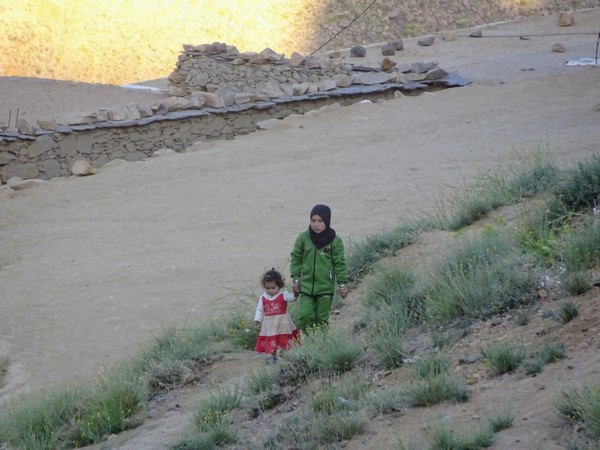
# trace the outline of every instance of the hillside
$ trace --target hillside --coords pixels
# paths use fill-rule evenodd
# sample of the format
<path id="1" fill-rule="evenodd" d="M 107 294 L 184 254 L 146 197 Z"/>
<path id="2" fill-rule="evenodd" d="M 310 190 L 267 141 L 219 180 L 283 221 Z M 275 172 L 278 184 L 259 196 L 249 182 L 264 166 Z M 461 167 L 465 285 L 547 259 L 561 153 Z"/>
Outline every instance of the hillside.
<path id="1" fill-rule="evenodd" d="M 22 395 L 44 394 L 62 386 L 101 378 L 109 369 L 133 357 L 170 324 L 177 327 L 223 314 L 252 316 L 257 280 L 264 268 L 276 267 L 286 273 L 291 240 L 306 226 L 311 205 L 320 202 L 332 205 L 334 227 L 349 244 L 440 209 L 440 194 L 453 193 L 466 182 L 501 167 L 519 165 L 521 155 L 535 151 L 564 168 L 597 152 L 598 94 L 593 88 L 600 83 L 598 67 L 567 67 L 564 61 L 594 54 L 600 10 L 575 13 L 575 25 L 568 29 L 558 28 L 556 16 L 536 17 L 514 23 L 484 27 L 484 33 L 510 35 L 512 39 L 457 39 L 422 48 L 408 37 L 400 60 L 435 60 L 474 81 L 466 87 L 343 107 L 332 105 L 302 116 L 292 115 L 274 127 L 227 141 L 202 142 L 185 152 L 133 163 L 113 161 L 91 176 L 52 179 L 0 201 L 0 300 L 0 403 L 5 406 Z M 474 430 L 496 412 L 509 411 L 515 416 L 511 427 L 495 434 L 493 449 L 560 450 L 583 430 L 561 418 L 553 402 L 565 387 L 594 384 L 600 368 L 598 333 L 598 287 L 581 296 L 538 297 L 530 309 L 505 312 L 471 324 L 470 330 L 444 328 L 438 332 L 461 331 L 461 337 L 443 351 L 450 359 L 450 373 L 468 387 L 469 401 L 422 407 L 393 406 L 390 412 L 374 415 L 363 432 L 334 447 L 379 449 L 424 448 L 433 423 L 441 423 L 466 431 Z M 234 385 L 254 370 L 265 368 L 263 357 L 248 351 L 225 352 L 180 386 L 154 399 L 142 413 L 143 424 L 124 433 L 113 435 L 94 449 L 163 449 L 183 437 L 199 404 L 224 386 Z M 66 114 L 83 104 L 134 100 L 108 85 L 95 94 L 93 85 L 54 83 L 14 78 L 0 96 L 0 103 L 32 105 L 31 115 L 52 112 Z M 534 376 L 520 370 L 496 377 L 480 357 L 480 346 L 497 339 L 523 344 L 535 354 L 544 343 L 560 343 L 567 357 L 548 364 Z M 317 382 L 286 392 L 277 408 L 252 418 L 253 409 L 239 409 L 234 422 L 242 426 L 244 439 L 230 449 L 262 448 L 278 423 L 306 407 L 309 391 L 323 388 Z M 428 330 L 418 329 L 406 337 L 410 358 L 405 367 L 384 371 L 369 359 L 358 365 L 376 389 L 403 387 L 414 363 L 429 351 L 434 338 Z M 470 231 L 423 233 L 416 242 L 398 252 L 395 259 L 426 268 Z M 497 210 L 471 228 L 474 233 L 497 227 L 511 229 L 532 207 L 530 202 Z M 366 285 L 357 286 L 346 303 L 333 318 L 332 330 L 350 330 L 360 320 Z M 556 320 L 558 310 L 570 300 L 580 314 L 569 323 Z M 55 110 L 46 93 L 49 84 L 60 101 Z M 558 40 L 567 46 L 564 54 L 549 50 Z M 380 59 L 380 52 L 370 51 L 370 58 Z"/>
<path id="2" fill-rule="evenodd" d="M 375 449 L 400 450 L 482 448 L 513 450 L 559 450 L 569 448 L 595 448 L 579 426 L 572 424 L 559 414 L 558 406 L 563 393 L 585 385 L 597 387 L 597 374 L 600 367 L 599 347 L 600 288 L 596 289 L 577 297 L 560 296 L 539 297 L 534 304 L 495 315 L 486 320 L 440 328 L 437 335 L 425 327 L 416 328 L 404 337 L 408 354 L 403 366 L 397 369 L 386 369 L 369 359 L 360 361 L 351 373 L 326 380 L 317 378 L 305 384 L 279 384 L 271 387 L 277 399 L 266 411 L 256 412 L 251 398 L 243 397 L 241 406 L 231 415 L 239 442 L 222 446 L 229 449 L 290 448 L 277 442 L 276 437 L 296 433 L 293 418 L 303 423 L 303 411 L 311 411 L 319 392 L 331 388 L 329 383 L 368 383 L 369 390 L 391 398 L 411 383 L 411 373 L 419 362 L 437 354 L 435 338 L 451 339 L 450 345 L 442 344 L 442 353 L 449 363 L 449 375 L 466 387 L 470 398 L 466 401 L 448 401 L 425 407 L 412 407 L 401 401 L 380 400 L 384 412 L 372 416 L 364 430 L 348 439 L 331 438 L 333 443 L 316 448 Z M 287 357 L 282 356 L 278 367 L 265 366 L 263 358 L 249 351 L 227 353 L 199 371 L 195 381 L 160 396 L 150 403 L 141 427 L 109 438 L 108 442 L 88 449 L 161 449 L 181 441 L 190 428 L 196 410 L 222 393 L 238 389 L 246 393 L 251 379 L 269 369 L 285 373 Z M 471 226 L 460 236 L 440 231 L 422 234 L 415 243 L 399 251 L 393 259 L 381 264 L 408 264 L 425 269 L 468 236 L 477 236 L 494 224 L 510 228 L 522 223 L 533 203 L 525 203 L 512 207 L 503 207 Z M 565 351 L 565 357 L 544 366 L 540 372 L 527 373 L 526 365 L 510 373 L 495 375 L 481 354 L 483 348 L 498 342 L 527 349 L 529 358 L 538 358 L 543 348 L 556 345 Z M 494 434 L 491 445 L 436 447 L 431 443 L 433 432 L 441 427 L 450 428 L 455 436 L 470 436 L 485 428 L 489 420 L 505 416 L 512 418 L 510 426 Z M 332 333 L 342 330 L 353 335 L 366 312 L 364 287 L 370 283 L 368 276 L 352 293 L 351 300 L 332 316 Z M 570 301 L 577 308 L 578 316 L 565 324 L 559 320 L 561 306 Z M 305 448 L 300 434 L 296 439 L 299 448 Z"/>
<path id="3" fill-rule="evenodd" d="M 427 1 L 415 0 L 403 1 L 385 0 L 353 2 L 338 0 L 327 3 L 317 20 L 317 30 L 314 44 L 320 46 L 349 24 L 350 26 L 323 48 L 330 51 L 339 48 L 349 48 L 355 45 L 382 42 L 408 36 L 417 36 L 449 30 L 467 28 L 509 20 L 519 20 L 537 16 L 545 16 L 565 11 L 573 11 L 600 6 L 599 1 L 579 0 L 574 1 L 554 0 L 521 1 L 513 0 L 435 0 Z M 351 20 L 360 15 L 358 19 L 350 25 Z"/>
<path id="4" fill-rule="evenodd" d="M 16 76 L 115 84 L 119 85 L 166 77 L 171 73 L 184 44 L 196 45 L 216 41 L 234 45 L 241 51 L 260 51 L 267 47 L 290 56 L 294 51 L 307 55 L 320 47 L 343 29 L 370 5 L 369 9 L 326 46 L 325 50 L 339 49 L 453 29 L 469 27 L 505 20 L 518 19 L 600 6 L 599 0 L 430 0 L 426 1 L 372 0 L 349 1 L 291 0 L 235 0 L 223 2 L 217 0 L 180 2 L 172 8 L 167 2 L 139 0 L 124 2 L 113 0 L 100 3 L 75 0 L 48 1 L 42 0 L 20 0 L 0 3 L 0 28 L 4 31 L 0 36 L 0 76 Z"/>

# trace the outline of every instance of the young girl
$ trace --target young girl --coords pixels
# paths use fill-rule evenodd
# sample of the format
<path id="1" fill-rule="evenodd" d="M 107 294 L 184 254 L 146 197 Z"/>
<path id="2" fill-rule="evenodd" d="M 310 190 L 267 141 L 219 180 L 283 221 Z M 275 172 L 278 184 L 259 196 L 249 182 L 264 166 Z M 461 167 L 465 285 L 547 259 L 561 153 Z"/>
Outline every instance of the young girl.
<path id="1" fill-rule="evenodd" d="M 338 285 L 340 297 L 346 298 L 348 294 L 346 266 L 343 243 L 341 239 L 330 226 L 331 218 L 331 210 L 327 205 L 318 204 L 313 207 L 310 214 L 310 224 L 307 230 L 301 233 L 296 240 L 291 254 L 290 267 L 293 280 L 293 292 L 298 297 L 300 314 L 299 321 L 300 328 L 304 331 L 314 326 L 328 326 L 329 315 L 336 284 Z"/>
<path id="2" fill-rule="evenodd" d="M 284 280 L 281 274 L 273 268 L 264 274 L 261 279 L 261 284 L 265 291 L 260 297 L 257 306 L 254 321 L 259 334 L 255 349 L 256 351 L 271 354 L 267 359 L 267 363 L 272 363 L 276 361 L 276 354 L 278 349 L 289 349 L 291 345 L 291 341 L 298 339 L 299 333 L 296 327 L 287 311 L 287 302 L 296 300 L 292 293 L 283 290 L 284 284 Z"/>

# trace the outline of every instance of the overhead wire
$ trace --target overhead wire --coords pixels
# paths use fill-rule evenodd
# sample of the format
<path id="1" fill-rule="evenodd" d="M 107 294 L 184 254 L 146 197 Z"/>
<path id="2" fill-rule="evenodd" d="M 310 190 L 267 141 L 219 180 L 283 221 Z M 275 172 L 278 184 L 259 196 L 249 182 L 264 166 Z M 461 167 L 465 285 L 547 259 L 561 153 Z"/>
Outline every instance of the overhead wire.
<path id="1" fill-rule="evenodd" d="M 479 36 L 476 38 L 519 38 L 540 37 L 557 36 L 580 35 L 595 35 L 597 32 L 573 32 L 569 33 L 541 33 L 513 35 L 485 35 Z M 373 0 L 370 4 L 352 19 L 348 24 L 343 27 L 329 39 L 309 54 L 307 57 L 312 56 L 336 38 L 347 29 L 354 24 L 354 22 L 367 12 L 370 8 L 374 6 L 377 0 Z M 598 56 L 600 41 L 600 30 L 598 33 L 598 38 L 596 43 L 595 58 L 595 64 L 598 64 Z M 455 34 L 456 37 L 472 37 L 469 35 Z"/>
<path id="2" fill-rule="evenodd" d="M 312 52 L 306 57 L 312 56 L 328 44 L 334 39 L 347 29 L 357 20 L 371 8 L 375 4 L 377 0 L 373 0 L 367 7 L 350 21 L 347 25 L 343 27 L 328 40 L 319 47 Z"/>

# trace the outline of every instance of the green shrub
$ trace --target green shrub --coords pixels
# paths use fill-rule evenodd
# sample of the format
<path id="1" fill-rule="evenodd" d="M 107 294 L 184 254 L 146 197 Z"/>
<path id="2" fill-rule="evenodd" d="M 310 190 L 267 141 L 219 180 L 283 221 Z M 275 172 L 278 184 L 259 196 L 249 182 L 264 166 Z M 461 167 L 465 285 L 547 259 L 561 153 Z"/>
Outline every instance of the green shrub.
<path id="1" fill-rule="evenodd" d="M 367 307 L 378 310 L 386 306 L 394 307 L 394 310 L 401 312 L 411 326 L 422 316 L 423 310 L 423 295 L 418 285 L 418 278 L 413 269 L 401 265 L 393 264 L 389 264 L 380 268 L 374 273 L 372 277 L 365 282 L 365 295 L 364 302 Z"/>
<path id="2" fill-rule="evenodd" d="M 558 411 L 568 420 L 576 423 L 582 426 L 587 433 L 595 440 L 597 444 L 600 443 L 600 387 L 590 388 L 586 386 L 581 388 L 574 388 L 568 391 L 563 391 L 557 405 Z"/>
<path id="3" fill-rule="evenodd" d="M 514 420 L 514 415 L 508 411 L 503 411 L 505 412 L 500 412 L 492 417 L 490 417 L 488 421 L 490 430 L 494 433 L 497 433 L 504 430 L 512 427 Z"/>
<path id="4" fill-rule="evenodd" d="M 145 386 L 128 373 L 124 371 L 111 373 L 110 376 L 101 377 L 95 384 L 88 388 L 78 387 L 41 397 L 26 399 L 0 417 L 0 443 L 5 442 L 18 448 L 50 449 L 74 447 L 80 447 L 100 442 L 108 436 L 138 426 L 142 420 L 136 417 L 147 397 Z"/>
<path id="5" fill-rule="evenodd" d="M 417 361 L 412 368 L 412 374 L 415 379 L 426 380 L 446 373 L 449 366 L 448 358 L 440 354 L 432 354 L 434 355 L 429 355 L 424 358 Z"/>
<path id="6" fill-rule="evenodd" d="M 210 362 L 212 358 L 223 350 L 215 347 L 215 343 L 221 341 L 226 335 L 225 330 L 222 326 L 218 328 L 210 324 L 206 325 L 189 326 L 182 328 L 171 326 L 165 328 L 156 336 L 147 349 L 135 357 L 131 364 L 132 371 L 146 381 L 152 395 L 185 383 L 195 380 L 200 367 Z"/>
<path id="7" fill-rule="evenodd" d="M 491 370 L 493 375 L 498 375 L 515 371 L 523 362 L 526 357 L 526 351 L 521 347 L 508 343 L 503 343 L 495 342 L 481 348 L 481 354 L 485 359 Z"/>
<path id="8" fill-rule="evenodd" d="M 355 364 L 363 353 L 361 345 L 342 332 L 324 327 L 318 327 L 303 336 L 301 345 L 293 345 L 291 349 L 282 353 L 282 365 L 279 382 L 283 384 L 300 382 L 317 373 L 321 373 L 325 376 L 346 372 L 354 368 Z"/>
<path id="9" fill-rule="evenodd" d="M 367 343 L 371 349 L 376 360 L 384 367 L 390 369 L 400 367 L 403 363 L 407 352 L 404 345 L 404 340 L 394 331 L 390 332 L 390 331 L 384 322 L 382 329 L 379 333 L 370 335 L 367 339 Z"/>
<path id="10" fill-rule="evenodd" d="M 484 216 L 490 211 L 494 209 L 512 202 L 508 188 L 503 177 L 486 175 L 476 180 L 470 185 L 465 186 L 451 193 L 438 201 L 438 221 L 442 229 L 453 230 L 457 230 L 475 222 Z"/>
<path id="11" fill-rule="evenodd" d="M 576 296 L 581 295 L 591 290 L 593 286 L 590 276 L 587 272 L 579 271 L 575 271 L 573 272 L 567 272 L 563 274 L 562 279 L 565 289 L 568 294 Z"/>
<path id="12" fill-rule="evenodd" d="M 235 347 L 244 350 L 254 350 L 259 332 L 254 325 L 253 317 L 249 317 L 239 313 L 234 313 L 225 323 L 227 335 L 227 339 L 231 340 Z M 247 310 L 251 311 L 253 310 L 249 309 Z"/>
<path id="13" fill-rule="evenodd" d="M 600 222 L 594 221 L 582 227 L 577 228 L 566 236 L 562 248 L 561 259 L 563 263 L 568 271 L 582 271 L 595 267 L 600 261 Z"/>
<path id="14" fill-rule="evenodd" d="M 366 394 L 362 401 L 362 405 L 361 410 L 368 410 L 372 418 L 380 414 L 389 414 L 402 412 L 406 409 L 408 405 L 403 393 L 400 388 L 390 388 L 390 389 L 370 391 Z"/>
<path id="15" fill-rule="evenodd" d="M 205 431 L 195 430 L 178 442 L 168 447 L 173 450 L 211 450 L 233 444 L 238 441 L 238 433 L 232 428 L 230 420 L 223 414 L 205 428 Z"/>
<path id="16" fill-rule="evenodd" d="M 312 411 L 332 414 L 336 411 L 350 408 L 355 405 L 366 395 L 369 385 L 368 380 L 364 374 L 353 371 L 349 373 L 338 376 L 328 379 L 321 380 L 317 388 L 313 389 L 309 397 L 308 402 Z"/>
<path id="17" fill-rule="evenodd" d="M 376 263 L 387 257 L 394 255 L 396 251 L 412 243 L 416 237 L 426 225 L 425 222 L 417 222 L 413 223 L 403 224 L 388 231 L 372 235 L 361 241 L 351 243 L 348 248 L 346 258 L 348 275 L 350 283 L 356 283 L 370 271 Z"/>
<path id="18" fill-rule="evenodd" d="M 445 401 L 452 400 L 458 402 L 464 402 L 468 400 L 469 394 L 467 389 L 456 381 L 443 375 L 441 375 L 422 380 L 420 380 L 406 386 L 404 390 L 408 403 L 412 406 L 419 407 L 426 407 L 441 403 Z"/>
<path id="19" fill-rule="evenodd" d="M 528 311 L 519 311 L 516 316 L 515 319 L 518 326 L 526 326 L 530 321 L 530 316 Z"/>
<path id="20" fill-rule="evenodd" d="M 544 364 L 549 364 L 557 361 L 566 357 L 566 352 L 564 347 L 561 343 L 553 342 L 548 342 L 543 344 L 539 351 L 540 355 L 540 358 Z"/>
<path id="21" fill-rule="evenodd" d="M 212 393 L 209 398 L 203 400 L 196 410 L 194 416 L 194 425 L 201 431 L 206 431 L 211 428 L 213 424 L 218 424 L 223 420 L 223 416 L 228 412 L 240 406 L 242 394 L 242 390 L 237 386 L 230 387 L 226 386 Z"/>
<path id="22" fill-rule="evenodd" d="M 551 213 L 545 207 L 531 214 L 522 228 L 524 230 L 519 232 L 519 240 L 520 246 L 527 254 L 532 255 L 535 260 L 546 266 L 553 265 L 556 261 L 561 242 L 559 237 L 562 232 L 568 231 L 568 227 L 554 225 L 550 217 Z"/>
<path id="23" fill-rule="evenodd" d="M 524 372 L 528 375 L 536 375 L 543 372 L 544 362 L 539 358 L 535 358 L 530 360 L 526 361 L 522 364 Z"/>
<path id="24" fill-rule="evenodd" d="M 249 375 L 245 378 L 244 383 L 246 387 L 246 390 L 249 395 L 258 394 L 270 390 L 273 386 L 277 384 L 278 374 L 278 369 L 275 365 L 258 369 L 252 370 Z"/>
<path id="25" fill-rule="evenodd" d="M 559 318 L 562 324 L 566 324 L 574 319 L 578 316 L 579 312 L 575 304 L 571 301 L 566 301 L 561 304 L 559 314 Z"/>
<path id="26" fill-rule="evenodd" d="M 520 160 L 518 168 L 509 179 L 507 184 L 512 197 L 517 200 L 524 198 L 531 198 L 548 191 L 555 186 L 560 175 L 558 167 L 544 155 L 540 153 L 531 154 L 529 160 Z"/>
<path id="27" fill-rule="evenodd" d="M 563 177 L 563 181 L 557 185 L 555 192 L 560 201 L 571 211 L 591 210 L 595 203 L 600 198 L 600 157 L 597 153 L 589 158 L 580 162 Z"/>
<path id="28" fill-rule="evenodd" d="M 455 433 L 454 430 L 446 426 L 439 426 L 432 429 L 429 433 L 431 444 L 429 450 L 476 450 L 489 447 L 494 443 L 494 436 L 492 430 L 488 429 L 484 429 L 478 430 L 470 434 L 471 435 Z"/>
<path id="29" fill-rule="evenodd" d="M 526 262 L 509 237 L 492 231 L 484 234 L 476 239 L 466 241 L 457 249 L 441 260 L 434 269 L 430 288 L 426 295 L 426 314 L 435 323 L 446 323 L 460 317 L 477 318 L 486 318 L 498 312 L 509 310 L 522 303 L 527 303 L 533 299 L 533 288 L 537 282 L 537 273 L 533 270 L 525 270 Z"/>
<path id="30" fill-rule="evenodd" d="M 329 414 L 321 412 L 317 413 L 311 411 L 294 415 L 277 426 L 276 430 L 264 441 L 264 449 L 289 449 L 314 450 L 326 448 L 330 445 L 350 439 L 365 430 L 368 422 L 365 416 L 360 412 L 349 410 L 336 410 Z"/>

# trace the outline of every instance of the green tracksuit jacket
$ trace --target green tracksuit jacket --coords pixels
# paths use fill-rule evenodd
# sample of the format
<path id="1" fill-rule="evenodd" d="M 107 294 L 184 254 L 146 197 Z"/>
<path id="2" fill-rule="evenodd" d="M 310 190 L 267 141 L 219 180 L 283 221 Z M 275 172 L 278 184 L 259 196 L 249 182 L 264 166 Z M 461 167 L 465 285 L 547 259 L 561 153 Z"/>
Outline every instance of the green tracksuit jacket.
<path id="1" fill-rule="evenodd" d="M 343 241 L 337 235 L 329 245 L 320 249 L 316 248 L 310 238 L 308 229 L 298 236 L 291 253 L 290 268 L 292 279 L 300 281 L 300 292 L 310 296 L 333 295 L 337 284 L 347 284 L 347 275 Z"/>

